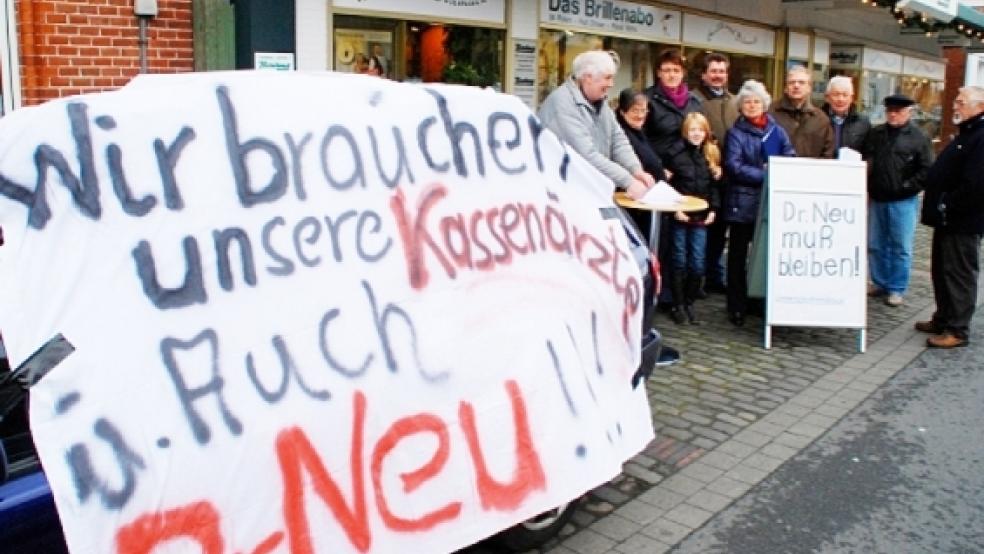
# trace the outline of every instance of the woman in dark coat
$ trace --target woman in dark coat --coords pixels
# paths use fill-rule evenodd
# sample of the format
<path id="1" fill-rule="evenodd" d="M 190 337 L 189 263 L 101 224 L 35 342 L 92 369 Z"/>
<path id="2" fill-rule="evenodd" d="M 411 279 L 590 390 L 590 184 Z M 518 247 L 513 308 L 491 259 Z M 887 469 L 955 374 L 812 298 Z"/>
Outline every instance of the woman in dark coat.
<path id="1" fill-rule="evenodd" d="M 682 146 L 685 142 L 679 131 L 687 114 L 694 112 L 700 112 L 701 104 L 699 97 L 689 90 L 685 81 L 686 71 L 683 60 L 678 50 L 666 50 L 660 55 L 657 72 L 658 82 L 646 90 L 646 95 L 649 100 L 649 110 L 643 129 L 652 149 L 657 153 L 665 164 L 676 146 Z"/>
<path id="2" fill-rule="evenodd" d="M 742 86 L 737 96 L 740 115 L 734 126 L 727 132 L 724 153 L 724 166 L 726 182 L 723 218 L 729 225 L 729 239 L 727 263 L 727 308 L 730 322 L 737 326 L 743 325 L 747 306 L 747 258 L 750 244 L 753 238 L 762 190 L 766 179 L 769 156 L 795 156 L 795 151 L 787 134 L 766 111 L 771 101 L 770 96 L 762 83 L 749 79 Z"/>
<path id="3" fill-rule="evenodd" d="M 648 99 L 644 93 L 628 88 L 621 91 L 618 98 L 618 108 L 616 112 L 616 119 L 623 130 L 637 156 L 642 164 L 643 170 L 651 175 L 657 180 L 663 180 L 667 179 L 661 159 L 652 149 L 642 129 L 648 113 Z M 629 209 L 630 214 L 646 238 L 649 239 L 652 211 Z"/>
<path id="4" fill-rule="evenodd" d="M 665 167 L 673 152 L 685 142 L 679 131 L 687 114 L 701 111 L 701 100 L 688 87 L 685 81 L 686 69 L 679 49 L 667 49 L 660 54 L 657 64 L 657 83 L 646 90 L 649 112 L 644 123 L 643 130 L 652 149 L 661 159 Z M 658 256 L 662 264 L 664 282 L 669 282 L 673 268 L 670 258 L 670 243 L 668 234 L 662 233 L 660 242 Z M 664 287 L 660 299 L 661 305 L 670 306 L 673 301 L 670 287 Z M 655 214 L 662 217 L 663 228 L 668 228 L 672 221 L 670 213 Z"/>

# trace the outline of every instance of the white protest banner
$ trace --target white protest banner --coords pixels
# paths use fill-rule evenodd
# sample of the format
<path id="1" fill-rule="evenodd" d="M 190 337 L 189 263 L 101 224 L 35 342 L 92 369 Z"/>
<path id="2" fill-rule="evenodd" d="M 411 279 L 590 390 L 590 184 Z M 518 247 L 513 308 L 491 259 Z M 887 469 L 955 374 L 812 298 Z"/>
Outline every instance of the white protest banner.
<path id="1" fill-rule="evenodd" d="M 770 346 L 771 326 L 808 326 L 857 328 L 861 330 L 860 347 L 863 352 L 866 321 L 866 302 L 865 289 L 867 273 L 866 259 L 866 171 L 864 163 L 806 158 L 771 157 L 769 161 L 768 194 L 768 244 L 766 348 Z"/>
<path id="2" fill-rule="evenodd" d="M 31 390 L 31 423 L 72 552 L 151 552 L 156 547 L 198 552 L 437 552 L 454 550 L 573 498 L 613 477 L 653 436 L 645 388 L 629 385 L 639 360 L 641 282 L 621 229 L 600 217 L 597 206 L 611 202 L 611 183 L 560 144 L 516 97 L 467 87 L 407 85 L 359 75 L 248 72 L 141 77 L 120 91 L 64 99 L 17 111 L 0 121 L 0 217 L 8 243 L 0 249 L 0 325 L 13 364 L 60 332 L 76 349 Z"/>

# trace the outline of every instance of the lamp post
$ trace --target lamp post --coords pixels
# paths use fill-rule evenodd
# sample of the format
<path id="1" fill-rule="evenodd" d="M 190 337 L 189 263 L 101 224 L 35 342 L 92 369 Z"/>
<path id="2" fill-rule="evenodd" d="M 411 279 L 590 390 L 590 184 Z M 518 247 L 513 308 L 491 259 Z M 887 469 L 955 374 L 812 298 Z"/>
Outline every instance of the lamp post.
<path id="1" fill-rule="evenodd" d="M 139 33 L 138 39 L 140 66 L 140 73 L 148 73 L 148 68 L 147 50 L 148 42 L 147 30 L 148 28 L 149 20 L 158 14 L 157 0 L 134 0 L 134 14 L 138 17 Z"/>

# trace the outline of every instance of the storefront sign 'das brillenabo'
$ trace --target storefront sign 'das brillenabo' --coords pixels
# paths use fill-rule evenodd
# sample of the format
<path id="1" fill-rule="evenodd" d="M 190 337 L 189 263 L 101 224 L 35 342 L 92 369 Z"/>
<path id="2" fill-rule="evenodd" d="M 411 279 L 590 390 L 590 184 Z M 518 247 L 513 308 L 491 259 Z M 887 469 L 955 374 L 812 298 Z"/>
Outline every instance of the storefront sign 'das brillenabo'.
<path id="1" fill-rule="evenodd" d="M 664 24 L 665 17 L 660 10 L 632 3 L 609 0 L 544 0 L 543 4 L 544 20 L 548 22 L 564 23 L 586 27 L 620 31 L 639 32 L 657 28 Z"/>

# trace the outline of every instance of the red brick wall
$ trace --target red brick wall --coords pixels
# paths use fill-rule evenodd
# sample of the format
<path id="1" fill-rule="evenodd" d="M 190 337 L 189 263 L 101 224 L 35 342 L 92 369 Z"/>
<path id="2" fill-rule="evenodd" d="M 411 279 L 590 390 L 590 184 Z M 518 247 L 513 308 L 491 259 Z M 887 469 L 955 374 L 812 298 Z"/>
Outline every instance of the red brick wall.
<path id="1" fill-rule="evenodd" d="M 139 72 L 138 18 L 133 15 L 133 0 L 16 0 L 21 71 L 22 99 L 25 105 L 37 104 L 49 99 L 80 93 L 113 89 L 124 85 Z M 193 71 L 192 0 L 158 0 L 158 15 L 149 20 L 147 54 L 149 72 L 154 73 Z"/>
<path id="2" fill-rule="evenodd" d="M 953 109 L 952 104 L 965 81 L 966 55 L 966 49 L 959 46 L 952 46 L 943 48 L 946 65 L 944 81 L 944 92 L 942 98 L 943 116 L 943 123 L 941 131 L 941 139 L 940 149 L 949 142 L 958 129 L 952 122 Z"/>

